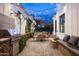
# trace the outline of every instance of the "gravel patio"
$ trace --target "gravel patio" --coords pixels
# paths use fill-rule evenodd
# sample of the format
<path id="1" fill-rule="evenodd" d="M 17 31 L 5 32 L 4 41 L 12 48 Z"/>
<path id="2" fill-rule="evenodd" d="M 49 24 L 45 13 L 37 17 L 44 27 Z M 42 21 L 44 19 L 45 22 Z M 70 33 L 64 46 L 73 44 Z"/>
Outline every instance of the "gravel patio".
<path id="1" fill-rule="evenodd" d="M 27 42 L 25 48 L 23 50 L 18 56 L 63 56 L 63 54 L 59 51 L 57 49 L 53 49 L 52 45 L 51 44 L 50 40 L 42 41 L 44 42 L 36 41 L 32 38 L 30 38 Z"/>

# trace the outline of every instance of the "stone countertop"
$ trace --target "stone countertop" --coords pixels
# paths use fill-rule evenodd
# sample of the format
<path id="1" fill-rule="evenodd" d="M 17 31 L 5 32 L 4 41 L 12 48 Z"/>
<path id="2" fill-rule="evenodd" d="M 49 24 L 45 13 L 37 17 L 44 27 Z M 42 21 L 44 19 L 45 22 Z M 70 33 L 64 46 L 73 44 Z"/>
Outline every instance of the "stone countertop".
<path id="1" fill-rule="evenodd" d="M 2 42 L 10 40 L 10 38 L 0 38 L 0 42 Z"/>

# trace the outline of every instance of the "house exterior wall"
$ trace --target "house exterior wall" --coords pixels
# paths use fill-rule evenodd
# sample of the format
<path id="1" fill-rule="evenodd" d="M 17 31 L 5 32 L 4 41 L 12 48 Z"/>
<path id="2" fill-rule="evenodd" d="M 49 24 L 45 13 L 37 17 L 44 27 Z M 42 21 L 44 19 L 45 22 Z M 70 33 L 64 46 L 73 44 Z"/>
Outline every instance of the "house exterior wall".
<path id="1" fill-rule="evenodd" d="M 15 28 L 15 24 L 14 26 L 15 22 L 14 19 L 10 14 L 10 6 L 11 8 L 10 4 L 5 3 L 7 4 L 0 3 L 0 29 L 10 29 L 11 27 L 11 29 Z"/>
<path id="2" fill-rule="evenodd" d="M 78 25 L 79 19 L 79 15 L 78 17 L 79 11 L 79 4 L 69 4 L 67 5 L 66 18 L 66 25 L 67 23 L 66 29 L 66 33 L 74 36 L 79 36 L 79 33 L 78 35 L 79 31 L 79 23 Z M 68 11 L 68 12 L 67 13 L 67 11 Z"/>
<path id="3" fill-rule="evenodd" d="M 9 16 L 7 17 L 11 17 L 10 13 L 11 9 L 10 11 L 11 7 L 11 4 L 7 3 L 4 3 L 6 4 L 2 4 L 4 5 L 3 8 L 3 14 Z"/>
<path id="4" fill-rule="evenodd" d="M 55 28 L 56 30 L 55 25 L 56 15 L 55 17 L 54 15 L 53 20 L 53 34 L 56 35 Z"/>
<path id="5" fill-rule="evenodd" d="M 12 10 L 17 13 L 18 13 L 18 11 L 22 14 L 17 18 L 19 19 L 15 20 L 16 24 L 16 28 L 14 29 L 18 29 L 16 31 L 18 30 L 19 34 L 24 35 L 25 33 L 26 21 L 26 17 L 28 17 L 28 16 L 24 9 L 18 4 L 11 4 L 13 5 Z M 20 21 L 20 20 L 21 20 L 22 21 Z M 21 22 L 21 25 L 20 23 Z"/>
<path id="6" fill-rule="evenodd" d="M 26 18 L 27 16 L 28 18 L 28 14 L 24 12 L 26 11 L 22 8 L 21 7 L 20 5 L 16 3 L 12 4 L 8 3 L 0 3 L 0 29 L 4 29 L 9 31 L 9 33 L 10 31 L 12 35 L 15 34 L 25 34 Z M 19 16 L 21 19 L 21 31 L 20 33 L 20 28 L 19 21 L 20 23 L 18 16 L 16 14 L 19 10 L 21 12 L 21 16 Z"/>
<path id="7" fill-rule="evenodd" d="M 32 22 L 31 25 L 31 32 L 34 32 L 35 30 L 36 21 L 35 21 L 33 16 L 30 15 L 29 18 Z"/>
<path id="8" fill-rule="evenodd" d="M 66 7 L 68 6 L 64 5 L 66 6 L 60 6 L 62 7 L 58 6 L 57 10 L 57 14 L 55 16 L 54 21 L 54 23 L 56 19 L 57 23 L 56 25 L 57 29 L 56 34 L 55 31 L 55 23 L 52 25 L 54 25 L 54 31 L 55 35 L 57 35 L 60 39 L 64 39 L 63 38 L 65 34 L 66 33 L 62 33 L 60 32 L 59 23 L 59 17 L 66 12 Z"/>
<path id="9" fill-rule="evenodd" d="M 54 21 L 57 20 L 57 30 L 56 35 L 61 39 L 63 39 L 64 35 L 69 34 L 67 35 L 75 36 L 79 36 L 79 22 L 78 24 L 79 20 L 79 15 L 78 17 L 79 13 L 79 4 L 73 4 L 75 3 L 71 4 L 66 4 L 63 6 L 59 6 L 57 12 L 56 16 L 55 14 L 56 19 L 54 19 Z M 59 30 L 59 16 L 63 14 L 64 12 L 65 16 L 65 32 L 63 33 L 62 34 Z M 54 24 L 55 26 L 55 23 Z M 55 31 L 54 30 L 54 32 L 55 32 Z"/>
<path id="10" fill-rule="evenodd" d="M 21 20 L 22 18 L 21 25 L 21 35 L 24 35 L 25 34 L 26 22 L 26 18 L 25 20 L 21 14 Z"/>
<path id="11" fill-rule="evenodd" d="M 3 14 L 3 3 L 0 3 L 0 14 Z"/>

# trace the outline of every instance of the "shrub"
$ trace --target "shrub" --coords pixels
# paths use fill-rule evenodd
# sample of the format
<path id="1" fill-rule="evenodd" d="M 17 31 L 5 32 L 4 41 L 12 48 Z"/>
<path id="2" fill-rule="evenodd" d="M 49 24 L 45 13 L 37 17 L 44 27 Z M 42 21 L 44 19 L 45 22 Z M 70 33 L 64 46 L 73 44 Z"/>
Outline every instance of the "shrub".
<path id="1" fill-rule="evenodd" d="M 22 35 L 20 39 L 20 43 L 19 41 L 20 47 L 20 51 L 22 51 L 26 44 L 26 42 L 28 39 L 29 38 L 25 35 Z"/>
<path id="2" fill-rule="evenodd" d="M 27 40 L 31 37 L 32 33 L 28 33 L 26 34 L 21 36 L 19 44 L 20 45 L 19 49 L 20 47 L 20 53 L 26 45 Z"/>
<path id="3" fill-rule="evenodd" d="M 59 40 L 59 38 L 55 35 L 53 38 L 55 41 Z"/>

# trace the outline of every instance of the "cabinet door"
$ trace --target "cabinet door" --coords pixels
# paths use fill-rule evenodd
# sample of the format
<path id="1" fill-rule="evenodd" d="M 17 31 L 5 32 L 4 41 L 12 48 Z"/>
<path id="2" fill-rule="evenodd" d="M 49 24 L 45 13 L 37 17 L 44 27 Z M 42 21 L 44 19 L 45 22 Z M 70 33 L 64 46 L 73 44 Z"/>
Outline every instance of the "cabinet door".
<path id="1" fill-rule="evenodd" d="M 10 55 L 10 41 L 6 41 L 8 42 L 4 42 L 0 43 L 0 55 L 6 55 L 4 56 Z"/>

